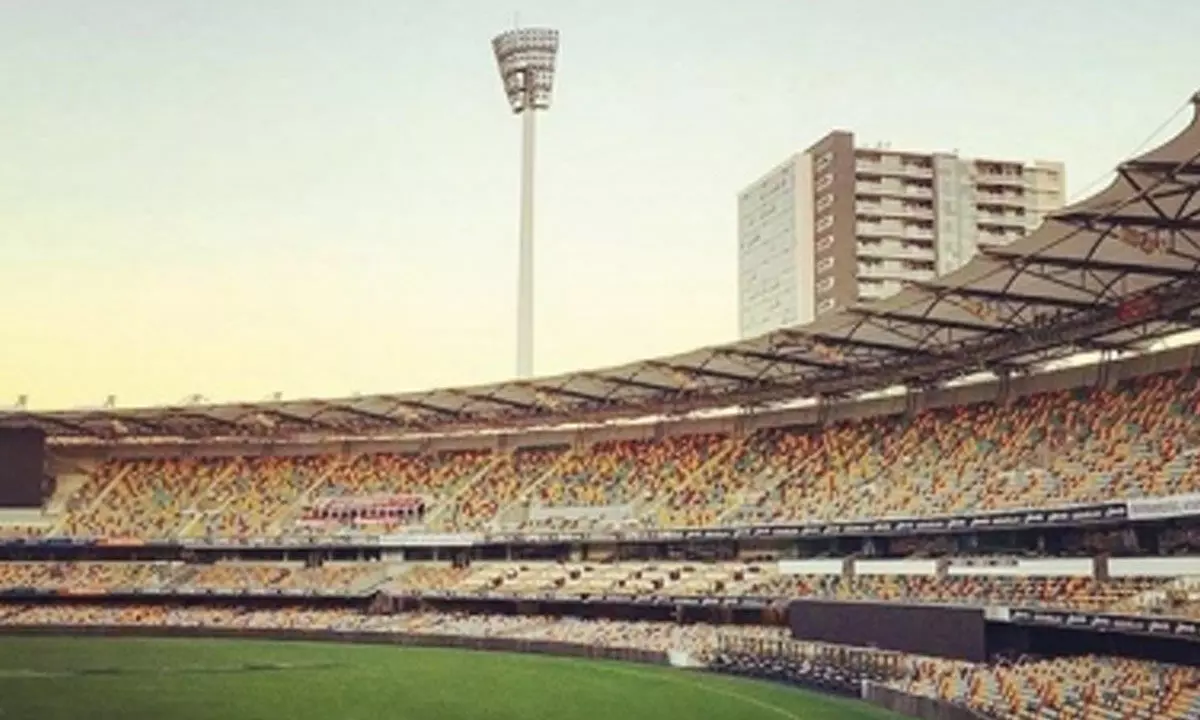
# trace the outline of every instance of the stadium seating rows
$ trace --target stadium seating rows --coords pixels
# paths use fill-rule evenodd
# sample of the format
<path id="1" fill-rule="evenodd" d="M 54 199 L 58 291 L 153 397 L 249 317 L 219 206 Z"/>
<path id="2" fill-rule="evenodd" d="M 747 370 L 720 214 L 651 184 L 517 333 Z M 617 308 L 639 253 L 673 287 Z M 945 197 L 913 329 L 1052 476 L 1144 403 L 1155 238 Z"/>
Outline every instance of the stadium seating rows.
<path id="1" fill-rule="evenodd" d="M 188 592 L 284 592 L 363 593 L 382 590 L 396 595 L 434 593 L 469 595 L 492 593 L 519 596 L 569 595 L 812 598 L 983 606 L 1046 607 L 1096 612 L 1156 615 L 1200 619 L 1200 578 L 1120 578 L 1103 581 L 1080 578 L 997 576 L 990 577 L 866 576 L 847 578 L 836 576 L 781 575 L 776 563 L 625 562 L 621 563 L 487 562 L 458 567 L 443 563 L 332 563 L 310 568 L 293 563 L 224 562 L 210 565 L 119 562 L 4 562 L 0 564 L 0 590 L 27 589 L 73 593 L 169 590 Z"/>
<path id="2" fill-rule="evenodd" d="M 698 526 L 729 523 L 917 516 L 1169 495 L 1200 490 L 1200 465 L 1192 461 L 1200 446 L 1200 393 L 1195 370 L 1144 377 L 1110 390 L 1072 390 L 1031 396 L 1011 405 L 986 404 L 934 410 L 911 417 L 882 417 L 815 428 L 765 430 L 745 437 L 690 435 L 651 440 L 604 442 L 585 448 L 540 448 L 503 452 L 467 451 L 425 455 L 388 454 L 112 460 L 99 464 L 51 530 L 54 534 L 103 537 L 240 537 L 302 533 L 429 531 L 471 531 L 492 528 L 583 528 L 618 522 L 571 509 L 625 507 L 642 526 Z M 428 509 L 415 527 L 394 519 L 367 525 L 338 520 L 314 527 L 302 523 L 304 505 L 320 499 L 382 494 L 419 496 Z"/>
<path id="3" fill-rule="evenodd" d="M 1077 720 L 1092 720 L 1180 718 L 1189 720 L 1200 717 L 1200 670 L 1143 661 L 1087 656 L 992 666 L 972 665 L 961 663 L 927 662 L 918 664 L 918 672 L 895 685 L 906 692 L 951 700 L 996 717 L 1018 720 L 1041 720 L 1048 717 Z"/>
<path id="4" fill-rule="evenodd" d="M 377 586 L 384 580 L 385 568 L 379 565 L 355 564 L 329 564 L 312 568 L 291 564 L 224 563 L 195 566 L 176 563 L 92 562 L 2 562 L 0 566 L 0 590 L 29 589 L 74 594 L 104 593 L 169 589 L 192 592 L 225 591 L 233 592 L 260 591 L 304 591 L 353 592 Z"/>
<path id="5" fill-rule="evenodd" d="M 1130 601 L 1144 593 L 1167 586 L 1176 580 L 1161 578 L 1118 578 L 1102 581 L 1087 578 L 998 576 L 964 577 L 902 576 L 863 576 L 847 579 L 834 576 L 779 576 L 760 590 L 769 595 L 892 602 L 1050 607 L 1096 612 L 1129 609 Z"/>

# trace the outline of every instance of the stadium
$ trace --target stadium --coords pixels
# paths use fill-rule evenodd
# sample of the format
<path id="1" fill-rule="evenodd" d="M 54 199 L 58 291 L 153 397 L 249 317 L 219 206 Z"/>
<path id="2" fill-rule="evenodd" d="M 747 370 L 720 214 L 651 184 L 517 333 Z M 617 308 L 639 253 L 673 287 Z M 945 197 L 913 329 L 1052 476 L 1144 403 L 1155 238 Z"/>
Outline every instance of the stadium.
<path id="1" fill-rule="evenodd" d="M 41 411 L 18 406 L 0 412 L 0 718 L 404 718 L 838 720 L 909 717 L 927 720 L 1200 720 L 1200 343 L 1200 95 L 1195 94 L 1191 122 L 1170 140 L 1121 162 L 1109 186 L 1048 216 L 1036 230 L 1008 246 L 984 248 L 960 270 L 757 337 L 614 367 L 419 392 L 307 399 Z M 501 63 L 501 73 L 514 112 L 535 101 Z M 521 337 L 532 334 L 532 288 L 522 279 Z M 535 36 L 551 69 L 557 34 Z"/>
<path id="2" fill-rule="evenodd" d="M 466 673 L 495 696 L 491 717 L 885 717 L 889 711 L 930 718 L 1200 718 L 1200 355 L 1195 345 L 1145 349 L 1200 322 L 1200 122 L 1195 119 L 1177 138 L 1121 164 L 1109 188 L 1054 215 L 1034 235 L 1005 251 L 988 251 L 955 274 L 805 327 L 628 366 L 495 385 L 380 397 L 54 412 L 7 411 L 0 417 L 8 468 L 28 468 L 39 509 L 3 511 L 1 701 L 8 716 L 73 716 L 84 703 L 102 716 L 143 717 L 259 717 L 266 696 L 292 717 L 366 717 L 398 705 L 420 717 L 477 717 L 446 679 Z M 407 679 L 355 705 L 344 694 L 380 683 L 380 674 Z M 1046 370 L 1047 362 L 1098 351 L 1098 361 Z M 527 698 L 560 687 L 564 697 L 533 708 Z M 136 683 L 152 683 L 164 693 L 135 694 Z"/>

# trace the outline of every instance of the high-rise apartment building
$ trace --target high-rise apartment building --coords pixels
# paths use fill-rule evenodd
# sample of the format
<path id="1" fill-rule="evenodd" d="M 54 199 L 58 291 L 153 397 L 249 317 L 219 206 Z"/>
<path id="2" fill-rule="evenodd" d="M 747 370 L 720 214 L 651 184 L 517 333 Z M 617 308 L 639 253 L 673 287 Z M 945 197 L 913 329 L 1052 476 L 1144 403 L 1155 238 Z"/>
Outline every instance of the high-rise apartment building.
<path id="1" fill-rule="evenodd" d="M 924 153 L 856 147 L 852 133 L 837 130 L 769 172 L 739 195 L 739 327 L 742 338 L 755 336 L 781 327 L 808 323 L 835 308 L 895 294 L 908 282 L 947 274 L 967 263 L 980 247 L 1005 245 L 1033 231 L 1047 213 L 1063 206 L 1065 198 L 1065 173 L 1062 163 L 1009 161 L 963 158 L 954 153 Z"/>

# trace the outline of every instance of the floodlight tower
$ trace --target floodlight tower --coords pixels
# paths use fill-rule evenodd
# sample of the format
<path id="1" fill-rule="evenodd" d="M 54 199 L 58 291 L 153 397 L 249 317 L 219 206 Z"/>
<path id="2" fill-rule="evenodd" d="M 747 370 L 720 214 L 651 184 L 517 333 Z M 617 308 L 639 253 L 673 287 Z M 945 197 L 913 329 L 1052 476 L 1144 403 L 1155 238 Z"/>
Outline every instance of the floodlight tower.
<path id="1" fill-rule="evenodd" d="M 507 99 L 513 113 L 522 116 L 523 139 L 522 144 L 518 289 L 517 355 L 517 378 L 527 378 L 533 375 L 533 238 L 535 127 L 535 112 L 550 108 L 559 38 L 557 30 L 544 28 L 519 28 L 500 34 L 491 41 Z"/>

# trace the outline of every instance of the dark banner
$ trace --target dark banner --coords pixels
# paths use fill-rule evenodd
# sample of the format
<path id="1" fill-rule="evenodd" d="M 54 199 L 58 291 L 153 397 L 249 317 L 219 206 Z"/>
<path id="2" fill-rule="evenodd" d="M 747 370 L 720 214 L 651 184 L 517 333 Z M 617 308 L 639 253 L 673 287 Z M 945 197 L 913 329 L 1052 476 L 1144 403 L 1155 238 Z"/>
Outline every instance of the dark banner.
<path id="1" fill-rule="evenodd" d="M 904 605 L 880 603 L 813 600 L 793 600 L 787 608 L 793 639 L 896 651 L 921 655 L 950 658 L 976 662 L 986 662 L 986 625 L 983 610 L 978 608 Z"/>
<path id="2" fill-rule="evenodd" d="M 1036 609 L 1013 609 L 1009 611 L 1009 621 L 1019 624 L 1046 626 L 1061 628 L 1178 638 L 1200 641 L 1200 622 L 1190 620 L 1141 616 L 1108 615 Z"/>
<path id="3" fill-rule="evenodd" d="M 47 487 L 45 483 L 45 432 L 35 428 L 0 429 L 0 508 L 38 509 L 42 507 Z"/>

